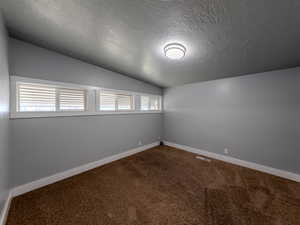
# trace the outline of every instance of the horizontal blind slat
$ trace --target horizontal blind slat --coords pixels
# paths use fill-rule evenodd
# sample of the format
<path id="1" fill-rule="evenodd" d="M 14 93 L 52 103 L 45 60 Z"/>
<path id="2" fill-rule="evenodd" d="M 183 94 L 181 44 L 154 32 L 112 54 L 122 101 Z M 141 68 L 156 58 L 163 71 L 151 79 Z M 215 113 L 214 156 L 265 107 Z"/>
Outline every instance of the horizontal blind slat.
<path id="1" fill-rule="evenodd" d="M 84 111 L 85 109 L 86 92 L 85 90 L 75 89 L 60 88 L 59 91 L 59 106 L 60 110 L 65 111 Z"/>
<path id="2" fill-rule="evenodd" d="M 143 95 L 140 97 L 141 101 L 141 110 L 146 110 L 144 111 L 153 110 L 161 110 L 160 97 L 161 96 L 144 95 Z"/>
<path id="3" fill-rule="evenodd" d="M 140 97 L 141 101 L 141 110 L 149 110 L 149 105 L 150 97 L 148 96 L 142 96 Z"/>
<path id="4" fill-rule="evenodd" d="M 118 91 L 111 91 L 101 90 L 100 93 L 100 111 L 116 111 L 129 110 L 133 110 L 133 95 L 129 94 L 125 94 L 121 93 Z"/>
<path id="5" fill-rule="evenodd" d="M 132 95 L 120 95 L 122 94 L 118 95 L 118 103 L 117 101 L 118 106 L 118 110 L 132 110 Z"/>
<path id="6" fill-rule="evenodd" d="M 115 94 L 111 92 L 101 91 L 100 94 L 100 110 L 105 111 L 115 111 L 116 109 L 116 94 Z"/>
<path id="7" fill-rule="evenodd" d="M 37 84 L 23 83 L 22 83 L 17 86 L 18 90 L 18 111 L 22 112 L 41 111 L 54 111 L 56 110 L 55 99 L 56 99 L 55 88 L 51 86 Z"/>

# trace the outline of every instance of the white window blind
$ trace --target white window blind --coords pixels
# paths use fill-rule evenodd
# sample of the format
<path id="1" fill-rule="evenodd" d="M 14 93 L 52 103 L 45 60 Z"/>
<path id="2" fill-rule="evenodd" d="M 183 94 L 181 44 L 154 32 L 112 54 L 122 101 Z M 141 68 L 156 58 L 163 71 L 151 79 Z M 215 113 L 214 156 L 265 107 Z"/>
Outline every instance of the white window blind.
<path id="1" fill-rule="evenodd" d="M 131 94 L 120 93 L 116 91 L 112 91 L 102 90 L 100 92 L 100 111 L 129 111 L 134 109 L 133 104 L 133 95 Z"/>
<path id="2" fill-rule="evenodd" d="M 35 111 L 40 112 L 47 112 L 56 111 L 56 91 L 55 87 L 51 86 L 38 84 L 24 83 L 20 83 L 17 87 L 17 107 L 19 112 L 31 112 Z"/>
<path id="3" fill-rule="evenodd" d="M 143 111 L 152 110 L 154 111 L 161 110 L 160 96 L 150 96 L 142 95 L 140 99 L 141 99 L 141 110 Z"/>
<path id="4" fill-rule="evenodd" d="M 28 77 L 11 76 L 11 93 L 10 118 L 33 118 L 46 117 L 69 116 L 89 115 L 126 114 L 151 113 L 161 113 L 161 96 L 122 90 L 107 89 L 99 87 L 80 85 L 81 84 L 68 83 L 44 80 L 28 78 Z"/>
<path id="5" fill-rule="evenodd" d="M 150 99 L 150 110 L 160 110 L 160 97 L 158 96 L 151 96 Z"/>
<path id="6" fill-rule="evenodd" d="M 132 100 L 132 95 L 120 94 L 118 94 L 117 102 L 118 108 L 118 110 L 132 110 L 133 103 Z"/>
<path id="7" fill-rule="evenodd" d="M 150 98 L 149 96 L 141 96 L 141 110 L 149 110 Z"/>
<path id="8" fill-rule="evenodd" d="M 116 109 L 116 96 L 115 94 L 110 92 L 106 92 L 102 91 L 101 93 L 100 91 L 100 110 L 103 111 L 115 111 Z"/>
<path id="9" fill-rule="evenodd" d="M 34 83 L 17 83 L 17 112 L 46 112 L 69 111 L 85 111 L 86 91 L 83 89 L 72 89 L 50 85 Z"/>
<path id="10" fill-rule="evenodd" d="M 86 91 L 82 89 L 75 89 L 59 88 L 58 90 L 58 94 L 59 110 L 64 111 L 84 111 L 85 109 L 85 105 Z"/>

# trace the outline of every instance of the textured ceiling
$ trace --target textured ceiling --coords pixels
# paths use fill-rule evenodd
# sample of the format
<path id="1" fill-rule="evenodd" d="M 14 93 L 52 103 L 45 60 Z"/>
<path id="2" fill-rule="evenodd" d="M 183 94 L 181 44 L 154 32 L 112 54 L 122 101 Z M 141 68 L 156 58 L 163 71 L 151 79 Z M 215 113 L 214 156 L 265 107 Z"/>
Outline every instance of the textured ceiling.
<path id="1" fill-rule="evenodd" d="M 130 0 L 1 0 L 0 5 L 3 10 L 10 34 L 15 37 L 71 56 L 96 65 L 165 87 L 246 74 L 296 66 L 300 65 L 300 0 Z M 173 61 L 166 58 L 163 52 L 164 45 L 174 41 L 184 44 L 187 49 L 186 57 L 179 61 Z"/>

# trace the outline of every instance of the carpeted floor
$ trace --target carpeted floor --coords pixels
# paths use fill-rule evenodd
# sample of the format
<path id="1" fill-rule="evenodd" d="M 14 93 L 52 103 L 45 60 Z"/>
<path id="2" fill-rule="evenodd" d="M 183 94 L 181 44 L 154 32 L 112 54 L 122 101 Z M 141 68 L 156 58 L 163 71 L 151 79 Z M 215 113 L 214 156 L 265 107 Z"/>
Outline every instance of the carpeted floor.
<path id="1" fill-rule="evenodd" d="M 194 154 L 166 146 L 154 148 L 127 158 L 117 161 L 65 180 L 31 192 L 13 199 L 7 225 L 300 225 L 300 184 L 280 178 L 215 160 L 208 162 L 196 159 Z"/>

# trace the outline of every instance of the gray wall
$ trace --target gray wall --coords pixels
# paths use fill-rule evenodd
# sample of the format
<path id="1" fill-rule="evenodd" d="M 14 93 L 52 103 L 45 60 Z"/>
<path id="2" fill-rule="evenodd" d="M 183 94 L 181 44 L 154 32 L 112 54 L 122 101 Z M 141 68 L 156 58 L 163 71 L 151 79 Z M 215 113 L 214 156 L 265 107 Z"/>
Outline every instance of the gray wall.
<path id="1" fill-rule="evenodd" d="M 0 214 L 7 196 L 7 192 L 9 187 L 9 131 L 10 133 L 9 126 L 9 79 L 7 49 L 7 35 L 2 16 L 0 10 Z"/>
<path id="2" fill-rule="evenodd" d="M 75 83 L 86 85 L 98 86 L 108 88 L 122 89 L 139 92 L 143 92 L 153 94 L 162 94 L 162 89 L 144 82 L 110 71 L 101 68 L 49 50 L 35 46 L 25 42 L 11 38 L 9 39 L 10 49 L 9 59 L 10 69 L 10 75 L 14 75 L 25 76 L 33 78 Z"/>
<path id="3" fill-rule="evenodd" d="M 162 136 L 162 114 L 136 114 L 134 115 L 117 115 L 95 116 L 64 117 L 48 118 L 18 119 L 11 120 L 13 144 L 13 170 L 14 174 L 13 185 L 19 185 L 90 162 L 137 147 L 140 139 L 144 145 L 155 142 Z M 67 82 L 142 92 L 154 94 L 161 94 L 161 89 L 146 83 L 73 59 L 69 57 L 28 44 L 14 39 L 10 39 L 10 74 L 48 80 Z"/>
<path id="4" fill-rule="evenodd" d="M 229 149 L 230 156 L 293 172 L 300 173 L 299 159 L 300 155 L 300 90 L 300 68 L 291 69 L 200 83 L 165 89 L 164 103 L 165 111 L 164 118 L 159 114 L 120 115 L 67 117 L 51 118 L 15 119 L 11 121 L 12 128 L 13 150 L 12 160 L 14 176 L 13 185 L 18 185 L 22 184 L 130 149 L 138 146 L 138 141 L 142 140 L 144 144 L 152 143 L 162 136 L 162 124 L 164 124 L 164 135 L 166 140 L 222 154 L 225 147 Z M 14 39 L 10 39 L 10 65 L 11 75 L 27 76 L 34 78 L 69 82 L 157 94 L 161 93 L 161 89 L 143 82 L 112 72 L 100 68 Z"/>
<path id="5" fill-rule="evenodd" d="M 164 130 L 165 140 L 217 153 L 223 154 L 225 148 L 229 148 L 229 155 L 240 159 L 258 163 L 264 165 L 293 172 L 300 174 L 300 77 L 300 67 L 293 69 L 269 72 L 234 78 L 192 84 L 166 89 L 164 93 Z"/>
<path id="6" fill-rule="evenodd" d="M 13 145 L 14 155 L 13 165 L 14 167 L 14 185 L 19 185 L 75 167 L 79 166 L 86 163 L 95 161 L 105 157 L 138 147 L 138 142 L 140 139 L 144 145 L 158 141 L 158 137 L 161 137 L 161 125 L 162 119 L 160 114 L 137 114 L 135 115 L 97 116 L 75 117 L 38 118 L 30 119 L 20 119 L 12 120 L 13 139 L 15 140 Z"/>

